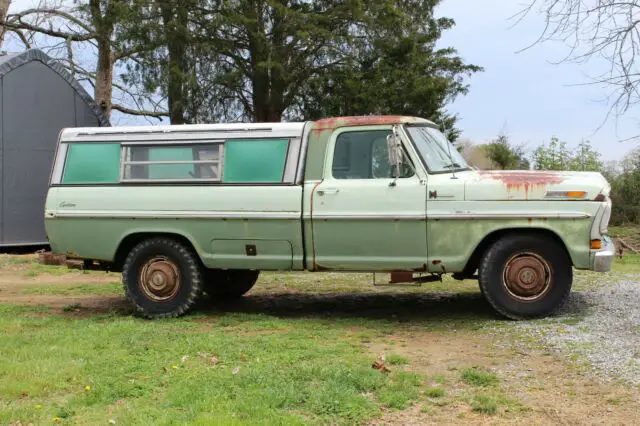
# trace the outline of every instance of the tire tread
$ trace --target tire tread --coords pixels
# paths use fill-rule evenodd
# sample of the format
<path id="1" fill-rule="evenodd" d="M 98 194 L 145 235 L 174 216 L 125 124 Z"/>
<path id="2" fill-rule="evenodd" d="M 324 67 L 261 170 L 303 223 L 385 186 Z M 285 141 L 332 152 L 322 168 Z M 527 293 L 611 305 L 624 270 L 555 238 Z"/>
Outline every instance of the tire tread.
<path id="1" fill-rule="evenodd" d="M 194 253 L 183 244 L 171 238 L 163 237 L 155 237 L 143 241 L 137 244 L 128 254 L 123 265 L 122 272 L 122 278 L 125 295 L 138 315 L 148 319 L 175 318 L 186 314 L 195 304 L 198 300 L 202 291 L 202 274 L 200 265 Z M 127 278 L 134 263 L 140 252 L 152 245 L 164 245 L 173 249 L 185 260 L 188 265 L 188 272 L 191 284 L 189 293 L 184 302 L 169 312 L 161 313 L 152 313 L 147 310 L 137 302 L 128 284 Z"/>
<path id="2" fill-rule="evenodd" d="M 550 238 L 526 235 L 526 236 L 512 234 L 501 238 L 493 244 L 489 248 L 481 260 L 478 275 L 478 279 L 481 292 L 493 309 L 506 318 L 513 320 L 523 320 L 537 318 L 555 313 L 566 303 L 571 291 L 571 285 L 564 286 L 562 294 L 558 303 L 552 308 L 539 313 L 530 315 L 516 314 L 507 310 L 493 297 L 491 289 L 487 287 L 491 279 L 490 274 L 492 265 L 491 260 L 501 251 L 512 244 L 516 240 L 538 240 L 543 239 L 549 244 L 557 248 L 558 244 Z M 572 271 L 570 268 L 570 278 L 572 278 Z M 561 261 L 569 261 L 566 258 Z"/>

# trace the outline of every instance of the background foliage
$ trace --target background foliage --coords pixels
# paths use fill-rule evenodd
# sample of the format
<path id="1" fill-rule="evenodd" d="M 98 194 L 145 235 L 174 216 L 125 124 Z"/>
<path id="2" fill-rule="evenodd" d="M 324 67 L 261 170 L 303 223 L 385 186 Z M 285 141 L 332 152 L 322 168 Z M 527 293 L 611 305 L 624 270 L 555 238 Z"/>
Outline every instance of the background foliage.
<path id="1" fill-rule="evenodd" d="M 383 114 L 405 114 L 428 118 L 439 124 L 471 164 L 480 169 L 524 169 L 594 171 L 603 173 L 612 184 L 613 225 L 640 222 L 640 149 L 633 149 L 622 161 L 604 164 L 599 154 L 586 139 L 572 146 L 556 137 L 532 149 L 513 143 L 504 133 L 488 143 L 478 144 L 458 140 L 457 117 L 446 110 L 450 103 L 469 92 L 469 78 L 484 69 L 464 61 L 453 47 L 437 47 L 442 34 L 456 25 L 452 18 L 435 16 L 434 10 L 442 0 L 153 0 L 41 0 L 37 6 L 6 14 L 10 1 L 0 1 L 0 21 L 4 21 L 0 41 L 12 37 L 27 48 L 39 47 L 62 62 L 78 80 L 93 87 L 94 97 L 109 117 L 113 113 L 169 120 L 172 124 L 208 122 L 305 120 L 338 115 Z M 536 0 L 522 12 L 531 12 L 537 5 L 561 34 L 565 35 L 591 24 L 579 19 L 585 12 L 581 0 Z M 622 4 L 594 0 L 599 19 L 593 28 L 602 29 L 603 22 L 617 30 L 636 29 L 637 20 L 616 20 L 640 6 L 637 1 Z M 616 101 L 635 99 L 637 77 Z M 615 31 L 602 41 L 606 47 L 620 42 Z M 618 62 L 612 57 L 612 64 L 632 65 L 636 55 Z M 596 54 L 602 46 L 597 45 L 586 54 Z M 637 39 L 622 40 L 635 47 Z M 606 81 L 616 83 L 617 74 Z M 623 72 L 629 82 L 630 72 Z"/>
<path id="2" fill-rule="evenodd" d="M 622 160 L 606 163 L 601 160 L 601 153 L 594 148 L 588 140 L 582 140 L 571 148 L 567 143 L 554 136 L 550 140 L 548 144 L 543 143 L 528 152 L 523 145 L 514 145 L 506 135 L 499 135 L 496 139 L 487 143 L 474 145 L 468 141 L 459 141 L 458 145 L 467 161 L 473 166 L 480 169 L 521 170 L 533 169 L 537 170 L 576 171 L 599 172 L 605 176 L 612 186 L 611 196 L 613 203 L 613 209 L 611 221 L 611 225 L 624 225 L 640 223 L 640 147 L 632 149 Z"/>

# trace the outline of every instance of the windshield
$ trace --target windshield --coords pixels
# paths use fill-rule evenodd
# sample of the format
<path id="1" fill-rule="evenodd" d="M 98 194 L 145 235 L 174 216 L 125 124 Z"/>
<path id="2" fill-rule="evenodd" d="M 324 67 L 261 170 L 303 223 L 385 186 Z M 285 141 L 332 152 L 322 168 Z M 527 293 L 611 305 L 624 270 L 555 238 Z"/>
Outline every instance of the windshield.
<path id="1" fill-rule="evenodd" d="M 453 144 L 448 141 L 444 134 L 437 129 L 433 127 L 422 125 L 418 126 L 414 125 L 407 125 L 405 128 L 426 164 L 429 172 L 434 173 L 448 172 L 469 169 L 469 166 Z"/>

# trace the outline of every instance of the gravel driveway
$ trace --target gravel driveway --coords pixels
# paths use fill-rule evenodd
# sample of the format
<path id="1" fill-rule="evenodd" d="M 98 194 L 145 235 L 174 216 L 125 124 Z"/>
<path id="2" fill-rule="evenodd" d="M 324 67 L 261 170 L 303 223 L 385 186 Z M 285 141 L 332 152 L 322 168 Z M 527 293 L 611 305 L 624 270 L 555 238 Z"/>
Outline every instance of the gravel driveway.
<path id="1" fill-rule="evenodd" d="M 594 373 L 603 379 L 610 381 L 621 380 L 633 385 L 640 385 L 640 275 L 625 275 L 623 278 L 594 290 L 574 290 L 566 306 L 560 314 L 552 318 L 539 321 L 514 323 L 511 328 L 524 335 L 532 336 L 546 347 L 564 355 L 578 355 L 579 360 L 585 361 L 593 367 Z"/>

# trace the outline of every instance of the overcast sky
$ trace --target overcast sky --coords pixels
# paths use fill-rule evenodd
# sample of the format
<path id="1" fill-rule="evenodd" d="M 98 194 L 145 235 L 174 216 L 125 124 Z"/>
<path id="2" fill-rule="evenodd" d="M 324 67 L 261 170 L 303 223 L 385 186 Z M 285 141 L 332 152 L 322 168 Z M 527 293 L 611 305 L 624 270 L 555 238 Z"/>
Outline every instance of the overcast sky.
<path id="1" fill-rule="evenodd" d="M 459 126 L 463 131 L 463 136 L 477 143 L 487 141 L 504 129 L 513 142 L 527 143 L 531 148 L 548 141 L 553 134 L 573 146 L 583 138 L 591 141 L 607 160 L 619 158 L 639 143 L 630 141 L 619 141 L 640 133 L 636 110 L 627 113 L 624 118 L 612 118 L 598 130 L 606 116 L 608 109 L 604 99 L 610 92 L 607 88 L 584 84 L 603 67 L 604 63 L 570 64 L 551 64 L 568 53 L 567 46 L 557 43 L 540 45 L 520 53 L 515 52 L 529 45 L 540 35 L 544 22 L 540 15 L 532 15 L 519 25 L 509 18 L 519 11 L 527 0 L 443 0 L 437 15 L 451 17 L 456 21 L 456 27 L 444 34 L 440 45 L 455 47 L 466 62 L 482 66 L 486 71 L 474 75 L 470 80 L 470 93 L 457 99 L 449 109 L 460 116 Z"/>
<path id="2" fill-rule="evenodd" d="M 509 18 L 523 7 L 525 0 L 443 0 L 436 14 L 453 18 L 457 26 L 443 35 L 440 45 L 455 47 L 466 62 L 482 66 L 486 71 L 474 75 L 469 81 L 471 90 L 468 95 L 458 98 L 448 109 L 460 116 L 459 126 L 463 131 L 462 137 L 479 144 L 490 140 L 503 130 L 515 144 L 526 143 L 531 150 L 554 135 L 574 146 L 583 138 L 591 140 L 606 160 L 619 158 L 639 143 L 620 140 L 640 133 L 639 121 L 630 112 L 621 120 L 610 119 L 599 131 L 608 109 L 603 100 L 609 93 L 606 88 L 580 85 L 588 81 L 587 76 L 595 74 L 603 64 L 590 63 L 579 65 L 570 64 L 556 65 L 549 63 L 567 54 L 567 47 L 558 43 L 541 45 L 521 53 L 515 53 L 536 39 L 543 27 L 541 16 L 533 16 L 515 26 Z M 38 0 L 13 0 L 10 12 L 22 10 Z M 137 119 L 121 120 L 115 117 L 113 125 L 136 123 Z M 11 50 L 18 48 L 15 43 L 7 42 L 3 48 Z"/>

